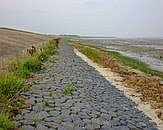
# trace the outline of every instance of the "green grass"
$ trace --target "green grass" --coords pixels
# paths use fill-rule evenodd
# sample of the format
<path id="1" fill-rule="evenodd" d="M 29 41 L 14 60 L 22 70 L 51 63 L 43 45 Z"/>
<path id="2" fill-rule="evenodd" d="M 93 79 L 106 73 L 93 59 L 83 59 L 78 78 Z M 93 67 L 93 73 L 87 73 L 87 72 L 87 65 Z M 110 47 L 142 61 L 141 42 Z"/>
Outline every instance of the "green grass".
<path id="1" fill-rule="evenodd" d="M 49 106 L 50 105 L 49 102 L 50 101 L 44 100 L 43 103 L 44 106 Z"/>
<path id="2" fill-rule="evenodd" d="M 53 59 L 50 60 L 51 63 L 55 63 L 55 60 Z"/>
<path id="3" fill-rule="evenodd" d="M 56 49 L 55 51 L 56 45 L 52 42 L 54 41 L 50 41 L 47 45 L 46 43 L 46 46 L 43 47 L 43 50 L 39 56 L 39 60 L 44 61 L 48 59 L 50 55 L 58 54 L 57 53 Z"/>
<path id="4" fill-rule="evenodd" d="M 29 56 L 23 61 L 22 66 L 22 67 L 30 71 L 31 72 L 36 72 L 41 69 L 42 62 L 39 60 L 38 56 Z"/>
<path id="5" fill-rule="evenodd" d="M 29 78 L 31 76 L 31 72 L 36 72 L 41 69 L 42 64 L 41 59 L 40 61 L 38 57 L 37 55 L 37 54 L 33 56 L 27 56 L 23 59 L 25 60 L 20 60 L 19 56 L 18 58 L 17 56 L 16 60 L 9 63 L 9 67 L 8 68 L 10 72 L 14 72 L 18 77 L 25 78 Z"/>
<path id="6" fill-rule="evenodd" d="M 7 113 L 11 112 L 11 106 L 4 106 L 2 111 L 3 113 Z"/>
<path id="7" fill-rule="evenodd" d="M 8 66 L 7 64 L 8 68 L 9 73 L 10 72 L 14 72 L 15 75 L 22 78 L 29 78 L 31 74 L 29 70 L 28 69 L 23 67 L 23 64 L 21 60 L 20 61 L 18 54 L 16 58 L 16 59 L 12 61 L 12 60 L 8 62 Z"/>
<path id="8" fill-rule="evenodd" d="M 86 48 L 80 52 L 84 53 L 83 54 L 88 56 L 88 58 L 92 57 L 90 58 L 94 61 L 98 61 L 97 60 L 101 59 L 99 55 L 95 53 L 91 50 L 88 48 Z"/>
<path id="9" fill-rule="evenodd" d="M 76 87 L 74 86 L 67 86 L 63 91 L 65 94 L 69 94 L 76 90 Z"/>
<path id="10" fill-rule="evenodd" d="M 33 122 L 41 121 L 41 119 L 38 115 L 37 113 L 36 116 L 35 114 L 32 118 L 31 116 L 31 119 Z"/>
<path id="11" fill-rule="evenodd" d="M 7 74 L 2 73 L 1 75 L 0 73 L 0 94 L 1 98 L 4 97 L 7 99 L 12 97 L 16 95 L 19 91 L 25 88 L 26 88 L 26 87 L 23 81 L 18 77 L 13 74 L 15 73 L 5 73 Z"/>
<path id="12" fill-rule="evenodd" d="M 8 130 L 12 128 L 14 124 L 11 120 L 10 122 L 9 115 L 8 114 L 0 113 L 0 130 Z"/>
<path id="13" fill-rule="evenodd" d="M 13 104 L 15 107 L 20 108 L 21 108 L 24 102 L 25 101 L 14 101 Z"/>
<path id="14" fill-rule="evenodd" d="M 49 57 L 44 50 L 39 56 L 39 59 L 40 61 L 44 61 L 48 59 Z"/>

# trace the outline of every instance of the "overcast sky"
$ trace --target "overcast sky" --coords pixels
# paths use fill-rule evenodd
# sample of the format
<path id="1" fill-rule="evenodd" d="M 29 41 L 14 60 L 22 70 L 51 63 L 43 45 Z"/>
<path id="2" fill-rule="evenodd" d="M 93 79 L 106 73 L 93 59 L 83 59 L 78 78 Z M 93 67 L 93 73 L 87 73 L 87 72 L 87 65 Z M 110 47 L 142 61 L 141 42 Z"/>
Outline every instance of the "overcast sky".
<path id="1" fill-rule="evenodd" d="M 37 32 L 52 34 L 68 34 L 91 35 L 109 36 L 126 37 L 163 37 L 163 0 L 0 0 L 0 26 L 9 27 L 19 29 L 27 30 Z"/>

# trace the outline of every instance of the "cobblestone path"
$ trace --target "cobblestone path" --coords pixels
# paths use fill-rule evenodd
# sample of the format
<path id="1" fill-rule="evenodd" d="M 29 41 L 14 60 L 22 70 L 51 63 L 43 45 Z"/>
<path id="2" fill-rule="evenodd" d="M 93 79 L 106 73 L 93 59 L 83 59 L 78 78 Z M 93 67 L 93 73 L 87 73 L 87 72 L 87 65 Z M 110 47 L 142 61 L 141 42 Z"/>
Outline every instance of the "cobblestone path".
<path id="1" fill-rule="evenodd" d="M 59 47 L 59 55 L 51 57 L 54 59 L 58 59 L 56 63 L 46 62 L 47 66 L 47 70 L 38 73 L 42 78 L 28 91 L 21 96 L 26 99 L 26 101 L 30 103 L 30 108 L 22 109 L 20 114 L 17 115 L 16 118 L 19 123 L 16 123 L 24 130 L 56 130 L 54 129 L 63 130 L 96 130 L 100 129 L 109 130 L 135 130 L 139 129 L 150 130 L 155 130 L 156 128 L 149 122 L 150 118 L 146 116 L 140 111 L 136 109 L 136 105 L 131 100 L 124 96 L 124 94 L 112 85 L 92 67 L 90 66 L 74 53 L 73 48 L 68 44 L 65 41 L 61 40 Z M 74 85 L 77 89 L 73 94 L 65 95 L 62 90 L 69 85 Z M 48 105 L 46 106 L 44 105 L 45 101 Z"/>

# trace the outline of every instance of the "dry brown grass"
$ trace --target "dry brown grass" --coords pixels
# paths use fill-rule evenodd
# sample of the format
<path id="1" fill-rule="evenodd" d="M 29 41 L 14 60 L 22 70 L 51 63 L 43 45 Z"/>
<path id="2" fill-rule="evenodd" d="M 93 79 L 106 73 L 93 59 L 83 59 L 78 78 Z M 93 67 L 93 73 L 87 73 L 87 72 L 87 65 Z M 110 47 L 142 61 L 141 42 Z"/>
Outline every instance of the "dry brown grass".
<path id="1" fill-rule="evenodd" d="M 127 88 L 128 87 L 132 88 L 137 92 L 142 94 L 141 99 L 144 101 L 150 102 L 152 104 L 153 108 L 163 110 L 163 85 L 160 85 L 159 79 L 156 78 L 148 75 L 142 75 L 142 74 L 132 70 L 127 67 L 123 66 L 117 61 L 110 56 L 109 57 L 108 53 L 96 49 L 86 46 L 84 46 L 76 44 L 70 44 L 79 51 L 84 54 L 89 58 L 95 62 L 101 65 L 106 68 L 110 68 L 111 71 L 116 73 L 123 78 L 123 82 Z M 161 119 L 163 119 L 163 114 L 162 110 L 161 112 L 160 114 L 160 110 L 159 113 L 158 117 Z M 85 52 L 89 51 L 87 50 L 91 51 L 91 54 Z M 92 56 L 95 55 L 96 55 L 96 57 Z"/>

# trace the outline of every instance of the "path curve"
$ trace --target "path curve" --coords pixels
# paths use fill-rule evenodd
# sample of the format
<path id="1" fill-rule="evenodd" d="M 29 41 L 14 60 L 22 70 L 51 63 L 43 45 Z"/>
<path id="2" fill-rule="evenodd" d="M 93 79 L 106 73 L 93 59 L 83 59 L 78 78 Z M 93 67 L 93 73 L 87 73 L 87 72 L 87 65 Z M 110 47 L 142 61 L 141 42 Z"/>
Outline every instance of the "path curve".
<path id="1" fill-rule="evenodd" d="M 72 47 L 62 39 L 59 45 L 59 56 L 54 56 L 51 58 L 58 59 L 55 63 L 46 62 L 47 66 L 47 71 L 40 71 L 37 75 L 41 75 L 41 79 L 28 91 L 21 95 L 24 99 L 31 104 L 29 108 L 21 110 L 21 113 L 16 116 L 17 125 L 22 127 L 23 130 L 75 130 L 96 130 L 100 129 L 105 130 L 134 130 L 138 129 L 149 130 L 157 130 L 149 120 L 151 119 L 144 115 L 141 111 L 136 108 L 136 104 L 128 98 L 119 90 L 109 82 L 92 67 L 90 66 L 79 57 L 75 53 Z M 77 88 L 75 92 L 71 95 L 65 95 L 62 90 L 69 85 L 73 85 Z M 49 102 L 49 106 L 44 106 L 44 101 Z"/>

